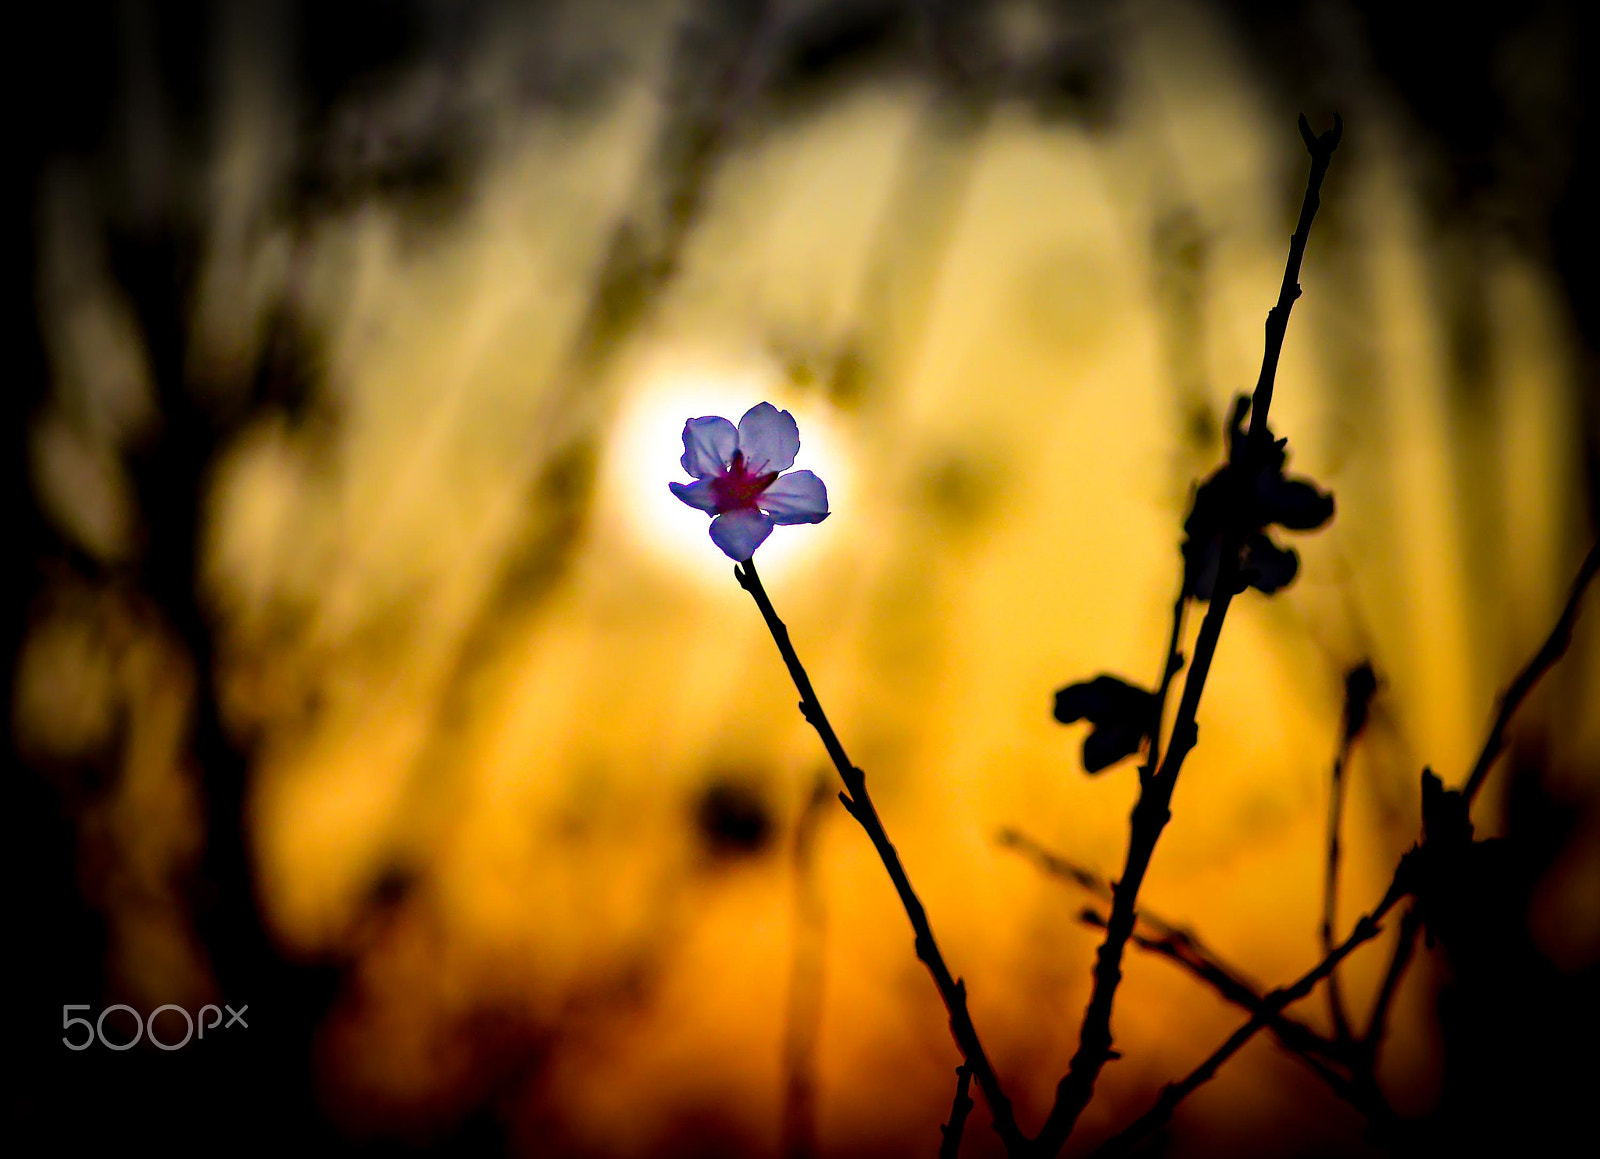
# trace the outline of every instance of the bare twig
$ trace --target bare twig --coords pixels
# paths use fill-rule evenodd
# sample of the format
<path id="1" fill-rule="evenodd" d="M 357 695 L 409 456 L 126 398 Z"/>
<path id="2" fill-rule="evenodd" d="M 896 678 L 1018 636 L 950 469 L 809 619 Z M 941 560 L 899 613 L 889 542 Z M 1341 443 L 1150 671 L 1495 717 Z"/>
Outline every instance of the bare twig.
<path id="1" fill-rule="evenodd" d="M 788 1008 L 786 1012 L 784 1052 L 785 1077 L 782 1122 L 783 1151 L 787 1159 L 809 1159 L 817 1153 L 815 1122 L 816 1086 L 816 1049 L 822 1002 L 824 915 L 814 864 L 815 836 L 830 796 L 826 774 L 820 769 L 795 826 L 793 850 L 794 903 L 793 944 Z"/>
<path id="2" fill-rule="evenodd" d="M 897 892 L 914 931 L 916 954 L 931 973 L 949 1015 L 951 1032 L 988 1103 L 994 1127 L 1010 1155 L 1020 1154 L 1027 1143 L 1014 1118 L 1014 1112 L 984 1051 L 968 1011 L 964 982 L 953 977 L 942 957 L 924 909 L 883 826 L 867 790 L 864 773 L 852 764 L 827 718 L 793 646 L 787 628 L 777 614 L 751 560 L 735 566 L 735 577 L 756 602 L 801 697 L 799 709 L 818 733 L 846 788 L 839 799 L 873 842 Z"/>
<path id="3" fill-rule="evenodd" d="M 958 1081 L 949 1121 L 941 1127 L 942 1141 L 939 1153 L 940 1159 L 958 1159 L 966 1119 L 974 1105 L 969 1093 L 972 1070 L 970 1064 L 964 1063 L 957 1070 Z"/>
<path id="4" fill-rule="evenodd" d="M 1584 593 L 1600 568 L 1600 542 L 1596 542 L 1587 554 L 1576 576 L 1561 614 L 1549 635 L 1502 695 L 1496 715 L 1484 744 L 1464 785 L 1463 794 L 1469 806 L 1481 788 L 1504 744 L 1505 733 L 1513 716 L 1541 677 L 1560 659 L 1570 644 L 1572 630 Z M 1396 989 L 1410 961 L 1421 926 L 1420 915 L 1409 914 L 1396 943 L 1362 1043 L 1362 1049 L 1371 1066 L 1385 1031 L 1386 1017 Z"/>
<path id="5" fill-rule="evenodd" d="M 1137 922 L 1148 932 L 1136 930 L 1131 940 L 1139 948 L 1168 959 L 1211 988 L 1225 1000 L 1253 1014 L 1264 1011 L 1264 997 L 1258 987 L 1206 946 L 1193 932 L 1140 909 Z M 1330 1066 L 1330 1062 L 1347 1063 L 1347 1051 L 1298 1019 L 1280 1011 L 1268 1024 L 1281 1046 L 1319 1075 L 1335 1093 L 1368 1115 L 1375 1122 L 1392 1121 L 1393 1113 L 1377 1089 L 1366 1089 Z M 1113 899 L 1111 885 L 1088 869 L 1050 852 L 1016 830 L 1006 829 L 999 834 L 999 843 L 1025 854 L 1049 874 L 1070 880 L 1105 902 Z M 1086 923 L 1104 929 L 1105 917 L 1090 908 L 1079 915 Z"/>
<path id="6" fill-rule="evenodd" d="M 1320 931 L 1324 955 L 1330 954 L 1335 946 L 1339 871 L 1341 851 L 1340 833 L 1346 769 L 1354 741 L 1364 727 L 1376 681 L 1370 664 L 1364 662 L 1349 671 L 1346 677 L 1340 740 L 1332 770 L 1330 796 L 1327 861 L 1325 874 L 1322 921 Z M 1330 1012 L 1338 1042 L 1343 1045 L 1352 1044 L 1353 1037 L 1337 971 L 1328 977 L 1327 990 Z"/>
<path id="7" fill-rule="evenodd" d="M 1374 1068 L 1378 1046 L 1385 1030 L 1387 1015 L 1401 979 L 1409 963 L 1422 923 L 1420 910 L 1414 904 L 1404 914 L 1393 954 L 1369 1016 L 1366 1030 L 1359 1045 L 1360 1063 L 1368 1072 Z"/>
<path id="8" fill-rule="evenodd" d="M 1110 1021 L 1124 948 L 1135 927 L 1137 894 L 1160 836 L 1170 817 L 1170 802 L 1181 765 L 1197 738 L 1196 713 L 1237 581 L 1242 532 L 1236 525 L 1225 536 L 1219 575 L 1200 632 L 1177 712 L 1168 749 L 1156 773 L 1142 780 L 1141 792 L 1131 816 L 1129 848 L 1102 946 L 1098 952 L 1093 990 L 1083 1019 L 1078 1048 L 1065 1075 L 1058 1084 L 1055 1099 L 1037 1143 L 1040 1154 L 1053 1156 L 1059 1152 L 1091 1098 L 1097 1075 L 1113 1054 Z M 1310 227 L 1320 202 L 1320 188 L 1342 133 L 1342 120 L 1336 117 L 1332 131 L 1314 136 L 1303 116 L 1299 126 L 1312 158 L 1311 171 L 1276 304 L 1268 313 L 1263 363 L 1253 396 L 1249 432 L 1242 451 L 1246 463 L 1259 461 L 1267 442 L 1267 423 L 1276 371 L 1291 309 L 1300 292 L 1298 278 Z"/>
<path id="9" fill-rule="evenodd" d="M 1477 794 L 1504 745 L 1504 735 L 1511 718 L 1537 682 L 1565 652 L 1570 644 L 1572 630 L 1584 592 L 1600 568 L 1600 541 L 1589 551 L 1576 577 L 1561 615 L 1548 637 L 1502 696 L 1498 712 L 1488 737 L 1468 778 L 1463 791 L 1469 805 Z"/>
<path id="10" fill-rule="evenodd" d="M 1172 680 L 1183 665 L 1183 657 L 1180 650 L 1188 594 L 1180 582 L 1180 589 L 1172 610 L 1172 623 L 1168 646 L 1163 662 L 1162 674 L 1155 699 L 1154 717 L 1151 721 L 1146 759 L 1140 766 L 1141 785 L 1151 778 L 1160 764 L 1163 715 Z"/>
<path id="11" fill-rule="evenodd" d="M 1340 827 L 1344 790 L 1344 772 L 1351 741 L 1346 735 L 1334 760 L 1332 771 L 1329 814 L 1328 849 L 1325 876 L 1322 919 L 1320 933 L 1324 956 L 1334 950 L 1340 852 Z M 1335 971 L 1329 975 L 1327 991 L 1330 1014 L 1337 1040 L 1346 1044 L 1353 1039 L 1337 975 Z"/>
<path id="12" fill-rule="evenodd" d="M 1398 868 L 1388 890 L 1377 907 L 1359 920 L 1349 937 L 1330 954 L 1290 986 L 1264 996 L 1261 1010 L 1242 1026 L 1186 1077 L 1166 1087 L 1155 1105 L 1131 1125 L 1100 1148 L 1095 1155 L 1119 1155 L 1167 1123 L 1177 1105 L 1193 1091 L 1211 1079 L 1222 1065 L 1290 1004 L 1304 997 L 1357 947 L 1376 936 L 1381 930 L 1380 923 L 1394 905 L 1407 894 L 1406 875 Z"/>
<path id="13" fill-rule="evenodd" d="M 1119 1154 L 1167 1122 L 1177 1104 L 1214 1075 L 1219 1067 L 1267 1023 L 1264 1014 L 1282 1009 L 1306 994 L 1360 944 L 1377 935 L 1384 915 L 1410 891 L 1413 860 L 1418 852 L 1415 847 L 1398 863 L 1384 898 L 1372 913 L 1363 917 L 1349 937 L 1292 986 L 1265 997 L 1263 1013 L 1253 1017 L 1186 1078 L 1165 1088 L 1155 1107 L 1100 1149 L 1102 1154 Z M 1584 591 L 1600 569 L 1600 542 L 1586 555 L 1562 613 L 1549 637 L 1508 689 L 1484 747 L 1463 792 L 1469 801 L 1503 744 L 1504 732 L 1514 712 L 1540 677 L 1559 659 L 1570 643 L 1571 632 Z M 1415 906 L 1406 915 L 1362 1045 L 1365 1056 L 1362 1074 L 1370 1075 L 1372 1061 L 1383 1034 L 1386 1015 L 1414 947 L 1422 921 Z"/>
<path id="14" fill-rule="evenodd" d="M 1300 1058 L 1327 1081 L 1337 1092 L 1348 1098 L 1353 1093 L 1346 1080 L 1328 1067 L 1321 1059 L 1340 1057 L 1339 1047 L 1306 1024 L 1285 1013 L 1272 1014 L 1266 1011 L 1264 995 L 1237 975 L 1196 955 L 1178 939 L 1167 937 L 1152 938 L 1136 932 L 1132 939 L 1134 944 L 1147 951 L 1170 960 L 1213 988 L 1224 999 L 1252 1014 L 1268 1013 L 1268 1027 L 1286 1050 Z M 1090 923 L 1103 927 L 1105 918 L 1095 913 Z M 1091 920 L 1087 912 L 1084 920 Z"/>
<path id="15" fill-rule="evenodd" d="M 1235 993 L 1254 993 L 1255 988 L 1187 928 L 1168 921 L 1142 908 L 1137 914 L 1137 921 L 1149 931 L 1148 942 L 1169 944 L 1197 967 L 1227 980 L 1227 986 Z M 1021 853 L 1050 875 L 1072 881 L 1097 898 L 1108 903 L 1114 901 L 1114 886 L 1091 870 L 1050 851 L 1017 830 L 1006 828 L 997 835 L 998 843 Z"/>

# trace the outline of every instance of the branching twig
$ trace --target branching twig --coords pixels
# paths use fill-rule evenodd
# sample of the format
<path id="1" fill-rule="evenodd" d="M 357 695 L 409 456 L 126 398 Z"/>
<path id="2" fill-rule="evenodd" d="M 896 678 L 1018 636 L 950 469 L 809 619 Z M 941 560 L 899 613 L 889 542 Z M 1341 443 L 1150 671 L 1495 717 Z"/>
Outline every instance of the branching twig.
<path id="1" fill-rule="evenodd" d="M 1269 1017 L 1268 1027 L 1286 1050 L 1300 1058 L 1344 1097 L 1353 1098 L 1353 1091 L 1346 1080 L 1328 1067 L 1322 1058 L 1334 1058 L 1340 1055 L 1339 1047 L 1306 1024 L 1285 1013 L 1273 1014 L 1266 1009 L 1264 995 L 1237 975 L 1195 954 L 1180 940 L 1170 937 L 1151 938 L 1136 932 L 1132 939 L 1134 944 L 1147 951 L 1170 960 L 1213 988 L 1224 999 L 1252 1014 L 1265 1014 Z M 1103 928 L 1104 920 L 1100 915 L 1085 912 L 1084 919 Z"/>
<path id="2" fill-rule="evenodd" d="M 1324 956 L 1331 954 L 1335 946 L 1339 872 L 1341 852 L 1340 836 L 1346 769 L 1354 741 L 1364 728 L 1370 701 L 1376 685 L 1371 666 L 1364 662 L 1350 671 L 1347 676 L 1339 746 L 1332 769 L 1330 796 L 1327 860 L 1325 874 L 1322 921 L 1320 931 Z M 1336 970 L 1328 978 L 1327 990 L 1330 1012 L 1338 1043 L 1348 1046 L 1354 1041 Z"/>
<path id="3" fill-rule="evenodd" d="M 914 931 L 916 952 L 933 977 L 949 1015 L 951 1031 L 990 1108 L 994 1128 L 1010 1154 L 1020 1154 L 1026 1142 L 1015 1121 L 1014 1112 L 986 1056 L 968 1011 L 964 982 L 952 976 L 938 948 L 925 911 L 880 820 L 867 789 L 863 772 L 852 764 L 824 712 L 792 644 L 786 627 L 778 616 L 751 560 L 735 566 L 737 582 L 753 597 L 782 656 L 800 696 L 800 710 L 819 735 L 846 788 L 839 799 L 871 839 L 895 887 Z"/>
<path id="4" fill-rule="evenodd" d="M 1571 632 L 1584 591 L 1600 569 L 1600 542 L 1586 556 L 1562 613 L 1549 637 L 1507 690 L 1489 736 L 1463 792 L 1469 802 L 1503 744 L 1504 733 L 1514 713 L 1539 678 L 1559 659 L 1570 643 Z M 1167 1122 L 1178 1103 L 1205 1082 L 1267 1022 L 1261 1014 L 1243 1026 L 1185 1079 L 1167 1086 L 1154 1108 L 1101 1148 L 1101 1154 L 1119 1154 Z M 1306 994 L 1357 946 L 1375 936 L 1387 911 L 1410 891 L 1413 860 L 1420 850 L 1413 848 L 1398 864 L 1384 898 L 1372 913 L 1362 918 L 1351 935 L 1291 987 L 1266 996 L 1264 1012 L 1279 1011 Z M 1385 1018 L 1421 927 L 1420 915 L 1414 906 L 1405 918 L 1363 1042 L 1367 1072 L 1383 1033 Z"/>
<path id="5" fill-rule="evenodd" d="M 1131 940 L 1143 950 L 1167 958 L 1210 987 L 1225 1000 L 1253 1014 L 1264 1011 L 1264 995 L 1242 973 L 1228 964 L 1190 931 L 1140 909 L 1137 920 L 1150 933 L 1135 932 Z M 1330 1066 L 1328 1060 L 1346 1064 L 1348 1052 L 1301 1021 L 1281 1011 L 1271 1017 L 1268 1025 L 1281 1045 L 1319 1075 L 1332 1090 L 1376 1122 L 1392 1121 L 1393 1113 L 1378 1090 L 1360 1085 Z M 1110 902 L 1113 892 L 1109 883 L 1089 870 L 1044 849 L 1021 833 L 1008 829 L 999 833 L 999 842 L 1031 858 L 1046 872 L 1072 881 L 1102 900 Z M 1103 930 L 1106 919 L 1095 910 L 1084 910 L 1082 920 Z"/>
<path id="6" fill-rule="evenodd" d="M 957 1070 L 958 1081 L 949 1121 L 941 1127 L 942 1140 L 939 1153 L 940 1159 L 958 1159 L 966 1119 L 974 1105 L 970 1095 L 971 1066 L 964 1062 Z"/>
<path id="7" fill-rule="evenodd" d="M 1110 1021 L 1123 951 L 1134 929 L 1137 895 L 1159 837 L 1170 817 L 1170 801 L 1182 763 L 1197 739 L 1196 713 L 1237 581 L 1242 532 L 1236 525 L 1225 536 L 1220 569 L 1181 696 L 1167 752 L 1155 774 L 1142 780 L 1140 796 L 1131 816 L 1128 854 L 1094 972 L 1094 986 L 1083 1020 L 1078 1049 L 1057 1088 L 1056 1097 L 1037 1144 L 1042 1155 L 1058 1154 L 1091 1097 L 1098 1074 L 1113 1054 Z M 1268 440 L 1267 423 L 1276 371 L 1291 309 L 1300 292 L 1298 277 L 1311 224 L 1319 204 L 1321 185 L 1342 133 L 1342 120 L 1336 117 L 1332 131 L 1314 136 L 1303 116 L 1299 126 L 1313 160 L 1277 303 L 1268 313 L 1263 363 L 1253 395 L 1249 432 L 1242 452 L 1246 463 L 1259 461 Z"/>
<path id="8" fill-rule="evenodd" d="M 1462 790 L 1469 807 L 1482 786 L 1495 760 L 1504 747 L 1505 732 L 1514 714 L 1539 680 L 1566 651 L 1583 595 L 1600 568 L 1600 541 L 1589 550 L 1579 569 L 1562 612 L 1548 637 L 1502 695 L 1497 713 L 1484 744 Z M 1362 1043 L 1363 1052 L 1370 1061 L 1374 1059 L 1384 1033 L 1387 1013 L 1395 991 L 1410 961 L 1421 926 L 1420 916 L 1408 916 L 1394 949 Z"/>
<path id="9" fill-rule="evenodd" d="M 795 825 L 792 861 L 794 884 L 793 943 L 789 998 L 785 1022 L 784 1064 L 785 1076 L 782 1124 L 783 1151 L 787 1159 L 809 1159 L 817 1153 L 815 1124 L 817 1035 L 821 1015 L 824 914 L 814 866 L 814 847 L 818 826 L 830 797 L 827 776 L 820 770 Z"/>
<path id="10" fill-rule="evenodd" d="M 1336 917 L 1338 876 L 1340 856 L 1340 825 L 1343 797 L 1343 774 L 1350 743 L 1346 738 L 1335 760 L 1332 769 L 1327 862 L 1325 873 L 1323 912 L 1320 933 L 1324 956 L 1331 953 L 1335 946 L 1334 933 Z M 1337 1039 L 1342 1043 L 1351 1042 L 1352 1036 L 1336 971 L 1329 975 L 1327 990 L 1330 1013 Z"/>
<path id="11" fill-rule="evenodd" d="M 1380 923 L 1390 910 L 1408 891 L 1403 861 L 1383 899 L 1373 911 L 1359 920 L 1349 937 L 1330 954 L 1289 987 L 1274 991 L 1263 998 L 1261 1010 L 1231 1036 L 1199 1066 L 1183 1079 L 1166 1087 L 1154 1107 L 1098 1150 L 1095 1155 L 1116 1155 L 1125 1153 L 1131 1146 L 1166 1124 L 1177 1105 L 1192 1092 L 1213 1077 L 1219 1068 L 1287 1006 L 1304 997 L 1350 953 L 1380 932 Z"/>
<path id="12" fill-rule="evenodd" d="M 1163 715 L 1172 680 L 1183 665 L 1183 657 L 1180 651 L 1188 594 L 1182 583 L 1172 611 L 1172 625 L 1161 677 L 1155 700 L 1154 716 L 1150 726 L 1147 755 L 1140 767 L 1141 786 L 1152 777 L 1160 764 Z"/>
<path id="13" fill-rule="evenodd" d="M 1173 958 L 1213 984 L 1226 999 L 1252 1008 L 1261 999 L 1257 989 L 1189 930 L 1141 908 L 1135 919 L 1150 932 L 1144 939 L 1135 938 L 1146 948 Z M 997 835 L 998 842 L 1023 854 L 1050 875 L 1070 880 L 1100 900 L 1109 903 L 1114 901 L 1114 889 L 1110 882 L 1084 867 L 1048 850 L 1017 830 L 1007 828 Z"/>
<path id="14" fill-rule="evenodd" d="M 1367 1028 L 1359 1045 L 1359 1064 L 1369 1071 L 1374 1069 L 1378 1047 L 1385 1030 L 1387 1015 L 1401 979 L 1409 963 L 1422 923 L 1420 910 L 1414 904 L 1403 916 L 1395 948 L 1368 1019 Z"/>
<path id="15" fill-rule="evenodd" d="M 1546 640 L 1502 696 L 1498 712 L 1490 732 L 1464 787 L 1464 795 L 1469 805 L 1476 796 L 1496 758 L 1504 747 L 1504 735 L 1511 718 L 1537 682 L 1565 652 L 1570 643 L 1572 629 L 1584 591 L 1600 569 L 1600 541 L 1589 551 L 1576 577 L 1561 615 Z"/>

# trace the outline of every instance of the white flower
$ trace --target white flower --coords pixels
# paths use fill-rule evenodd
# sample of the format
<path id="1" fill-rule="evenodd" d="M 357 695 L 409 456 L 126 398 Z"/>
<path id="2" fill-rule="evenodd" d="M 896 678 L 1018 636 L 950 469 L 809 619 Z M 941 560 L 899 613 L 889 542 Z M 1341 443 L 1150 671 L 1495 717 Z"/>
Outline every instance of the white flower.
<path id="1" fill-rule="evenodd" d="M 800 445 L 797 424 L 791 414 L 763 401 L 746 412 L 736 428 L 726 417 L 710 416 L 691 419 L 684 425 L 682 467 L 696 479 L 692 484 L 669 482 L 670 490 L 687 505 L 714 515 L 709 532 L 714 543 L 736 562 L 748 561 L 776 524 L 818 523 L 829 515 L 825 485 L 812 471 L 803 470 L 780 474 L 793 464 Z"/>

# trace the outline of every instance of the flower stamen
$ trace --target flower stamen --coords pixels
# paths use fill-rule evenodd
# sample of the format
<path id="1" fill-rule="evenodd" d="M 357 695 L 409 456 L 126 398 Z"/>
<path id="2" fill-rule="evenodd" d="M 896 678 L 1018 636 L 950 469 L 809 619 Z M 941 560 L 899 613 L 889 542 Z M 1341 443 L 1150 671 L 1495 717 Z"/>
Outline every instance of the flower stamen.
<path id="1" fill-rule="evenodd" d="M 755 475 L 748 470 L 742 451 L 735 451 L 727 471 L 711 480 L 711 488 L 717 504 L 716 509 L 718 514 L 736 510 L 757 508 L 757 497 L 778 478 L 779 472 L 768 472 Z"/>

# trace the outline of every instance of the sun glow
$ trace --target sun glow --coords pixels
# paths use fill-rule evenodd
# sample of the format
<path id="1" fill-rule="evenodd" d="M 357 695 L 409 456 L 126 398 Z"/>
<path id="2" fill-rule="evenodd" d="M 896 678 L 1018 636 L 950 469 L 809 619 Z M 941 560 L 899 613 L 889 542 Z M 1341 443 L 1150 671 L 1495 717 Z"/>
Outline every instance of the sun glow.
<path id="1" fill-rule="evenodd" d="M 853 520 L 841 517 L 853 493 L 850 458 L 836 412 L 816 398 L 796 392 L 772 363 L 752 358 L 736 362 L 704 355 L 689 357 L 659 356 L 643 369 L 623 405 L 609 444 L 601 482 L 606 509 L 626 512 L 627 539 L 653 558 L 697 575 L 730 562 L 709 539 L 707 515 L 685 505 L 668 490 L 668 481 L 690 481 L 681 464 L 683 426 L 689 418 L 719 414 L 736 423 L 746 410 L 764 400 L 792 413 L 798 424 L 802 444 L 793 469 L 811 469 L 822 479 L 828 490 L 830 517 L 817 526 L 778 527 L 757 552 L 757 562 L 765 574 L 782 574 L 837 543 Z"/>

